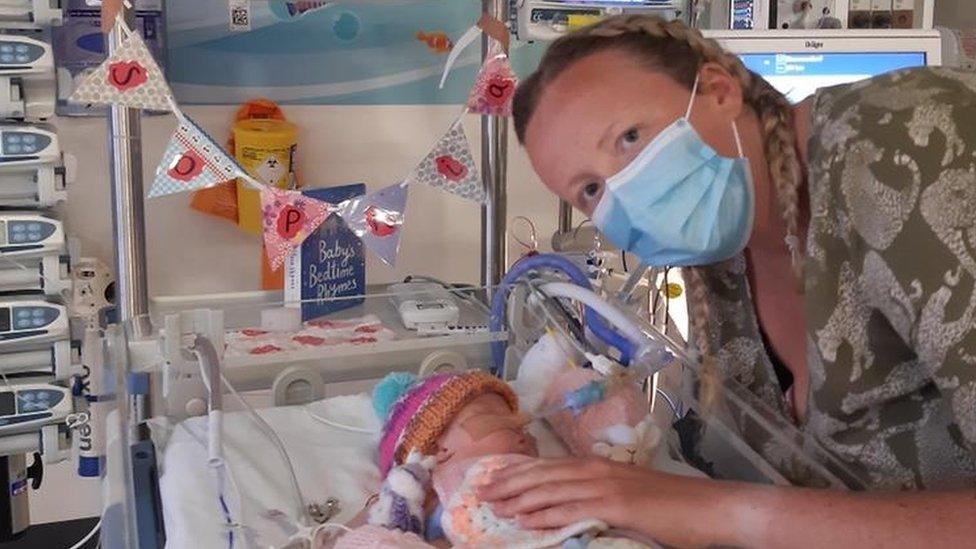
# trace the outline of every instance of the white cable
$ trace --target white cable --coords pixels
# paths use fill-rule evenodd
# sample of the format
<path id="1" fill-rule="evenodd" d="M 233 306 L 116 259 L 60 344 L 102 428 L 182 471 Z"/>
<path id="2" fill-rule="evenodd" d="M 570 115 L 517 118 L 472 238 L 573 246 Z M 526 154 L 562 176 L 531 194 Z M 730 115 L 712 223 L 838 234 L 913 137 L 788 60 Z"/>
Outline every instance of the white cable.
<path id="1" fill-rule="evenodd" d="M 593 292 L 577 285 L 563 282 L 552 282 L 542 285 L 540 289 L 545 293 L 551 296 L 569 298 L 584 303 L 617 328 L 634 344 L 642 347 L 646 345 L 646 336 L 642 330 L 619 310 Z"/>
<path id="2" fill-rule="evenodd" d="M 99 520 L 90 532 L 87 534 L 79 541 L 69 549 L 79 549 L 92 539 L 92 538 L 100 529 L 101 524 L 101 520 Z"/>
<path id="3" fill-rule="evenodd" d="M 243 406 L 265 435 L 270 439 L 285 463 L 298 503 L 298 510 L 297 517 L 307 517 L 308 507 L 301 491 L 294 468 L 286 449 L 283 443 L 271 427 L 237 391 L 230 383 L 228 379 L 221 372 L 221 379 L 224 385 L 241 404 Z"/>
<path id="4" fill-rule="evenodd" d="M 328 426 L 343 430 L 362 434 L 373 435 L 378 434 L 378 432 L 370 429 L 338 423 L 318 415 L 309 410 L 308 405 L 302 407 L 306 413 L 313 419 Z"/>

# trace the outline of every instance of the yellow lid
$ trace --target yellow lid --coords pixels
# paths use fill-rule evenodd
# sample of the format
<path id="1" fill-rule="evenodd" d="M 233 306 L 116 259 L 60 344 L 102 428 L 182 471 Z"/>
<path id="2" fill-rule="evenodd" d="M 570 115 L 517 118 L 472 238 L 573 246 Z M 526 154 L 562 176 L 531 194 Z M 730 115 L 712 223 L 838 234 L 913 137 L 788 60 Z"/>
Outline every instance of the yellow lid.
<path id="1" fill-rule="evenodd" d="M 246 143 L 252 145 L 258 145 L 265 144 L 273 146 L 296 144 L 298 131 L 297 126 L 286 121 L 273 119 L 248 119 L 235 122 L 233 128 L 235 142 L 239 144 Z"/>

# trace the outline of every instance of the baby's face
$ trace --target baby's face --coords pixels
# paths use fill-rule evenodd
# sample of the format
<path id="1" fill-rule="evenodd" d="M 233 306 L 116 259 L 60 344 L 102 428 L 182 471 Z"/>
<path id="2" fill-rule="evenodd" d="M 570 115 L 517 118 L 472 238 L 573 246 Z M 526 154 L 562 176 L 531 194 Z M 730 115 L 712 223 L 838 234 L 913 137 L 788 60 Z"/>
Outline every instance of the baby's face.
<path id="1" fill-rule="evenodd" d="M 451 462 L 469 458 L 500 454 L 520 454 L 532 456 L 538 455 L 535 439 L 525 431 L 530 420 L 525 414 L 511 411 L 506 401 L 500 395 L 489 393 L 475 398 L 461 410 L 438 440 L 438 449 L 437 458 L 438 466 Z"/>

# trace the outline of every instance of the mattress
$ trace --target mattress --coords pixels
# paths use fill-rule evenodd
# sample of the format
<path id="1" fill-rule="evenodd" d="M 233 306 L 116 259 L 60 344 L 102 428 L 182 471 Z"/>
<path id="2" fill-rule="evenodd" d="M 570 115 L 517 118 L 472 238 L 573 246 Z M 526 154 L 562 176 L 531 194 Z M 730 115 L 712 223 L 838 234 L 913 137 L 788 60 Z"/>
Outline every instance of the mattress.
<path id="1" fill-rule="evenodd" d="M 279 453 L 250 416 L 243 411 L 224 414 L 223 429 L 224 457 L 228 472 L 224 495 L 228 513 L 222 508 L 214 470 L 207 465 L 207 419 L 202 417 L 189 419 L 173 426 L 157 421 L 152 428 L 157 447 L 162 447 L 160 486 L 168 548 L 229 547 L 227 520 L 242 525 L 235 530 L 235 548 L 244 546 L 239 536 L 248 535 L 263 546 L 284 544 L 288 537 L 287 524 L 297 516 L 297 505 L 286 468 Z M 310 503 L 323 503 L 331 497 L 338 498 L 340 510 L 334 521 L 344 523 L 360 512 L 369 496 L 377 491 L 380 481 L 376 460 L 379 425 L 366 394 L 328 398 L 308 405 L 308 412 L 301 406 L 259 409 L 259 413 L 276 432 L 291 459 L 304 498 Z M 565 450 L 551 432 L 537 424 L 530 429 L 539 441 L 540 453 L 549 456 L 565 455 Z M 323 424 L 307 412 L 340 424 L 373 430 L 374 434 L 357 433 Z M 284 520 L 269 518 L 280 513 Z"/>

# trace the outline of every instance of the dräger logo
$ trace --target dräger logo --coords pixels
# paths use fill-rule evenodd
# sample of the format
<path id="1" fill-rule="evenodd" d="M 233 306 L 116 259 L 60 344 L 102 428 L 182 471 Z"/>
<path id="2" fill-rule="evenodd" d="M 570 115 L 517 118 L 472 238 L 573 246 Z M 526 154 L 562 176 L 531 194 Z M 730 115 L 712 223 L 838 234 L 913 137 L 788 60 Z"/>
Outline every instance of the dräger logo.
<path id="1" fill-rule="evenodd" d="M 824 42 L 820 41 L 809 40 L 805 42 L 805 47 L 811 49 L 820 49 L 824 46 Z"/>

